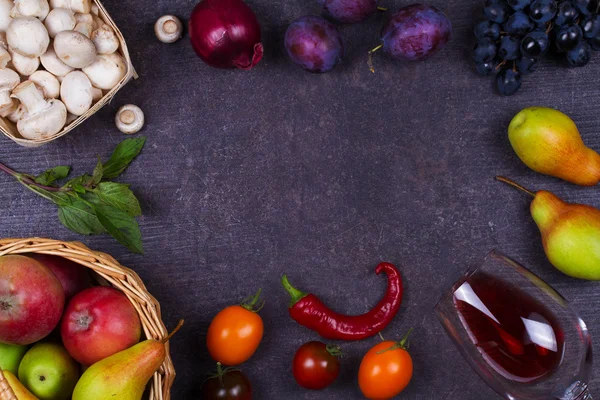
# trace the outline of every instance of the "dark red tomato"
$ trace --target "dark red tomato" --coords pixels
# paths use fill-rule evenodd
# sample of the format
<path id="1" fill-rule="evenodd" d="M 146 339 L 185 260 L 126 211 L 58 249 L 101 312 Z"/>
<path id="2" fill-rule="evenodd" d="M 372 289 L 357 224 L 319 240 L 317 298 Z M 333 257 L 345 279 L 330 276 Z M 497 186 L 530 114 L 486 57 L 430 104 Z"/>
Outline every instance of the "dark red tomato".
<path id="1" fill-rule="evenodd" d="M 340 367 L 340 363 L 338 358 L 341 354 L 339 347 L 328 345 L 318 341 L 311 341 L 301 346 L 294 356 L 292 369 L 294 377 L 299 385 L 307 389 L 318 390 L 323 389 L 333 383 L 339 375 Z"/>
<path id="2" fill-rule="evenodd" d="M 218 367 L 218 373 L 209 378 L 204 384 L 202 388 L 202 398 L 205 400 L 252 400 L 252 391 L 251 384 L 248 378 L 239 370 L 222 369 L 220 365 Z"/>

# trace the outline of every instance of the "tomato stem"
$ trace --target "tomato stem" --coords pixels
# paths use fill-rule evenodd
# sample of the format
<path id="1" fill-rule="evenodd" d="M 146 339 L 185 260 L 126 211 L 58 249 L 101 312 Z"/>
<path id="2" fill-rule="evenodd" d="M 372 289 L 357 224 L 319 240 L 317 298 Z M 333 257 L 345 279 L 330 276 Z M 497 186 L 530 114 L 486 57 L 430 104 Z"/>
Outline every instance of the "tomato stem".
<path id="1" fill-rule="evenodd" d="M 387 348 L 376 353 L 381 354 L 387 352 L 387 351 L 391 351 L 399 349 L 408 350 L 410 346 L 409 341 L 409 337 L 413 330 L 413 328 L 410 328 L 403 338 L 398 342 L 394 343 L 391 347 Z"/>
<path id="2" fill-rule="evenodd" d="M 243 300 L 240 306 L 247 310 L 252 312 L 257 313 L 263 308 L 266 302 L 264 299 L 262 302 L 259 302 L 261 293 L 262 293 L 262 288 L 259 288 L 257 292 L 254 296 L 250 296 Z M 256 307 L 258 303 L 258 307 L 254 308 Z"/>
<path id="3" fill-rule="evenodd" d="M 308 295 L 308 293 L 303 292 L 297 289 L 291 285 L 286 275 L 282 275 L 281 282 L 283 286 L 288 293 L 291 297 L 291 299 L 289 307 L 292 307 L 302 299 Z"/>
<path id="4" fill-rule="evenodd" d="M 329 354 L 335 357 L 341 357 L 343 354 L 339 345 L 335 345 L 329 344 L 330 345 L 326 345 L 326 349 Z"/>

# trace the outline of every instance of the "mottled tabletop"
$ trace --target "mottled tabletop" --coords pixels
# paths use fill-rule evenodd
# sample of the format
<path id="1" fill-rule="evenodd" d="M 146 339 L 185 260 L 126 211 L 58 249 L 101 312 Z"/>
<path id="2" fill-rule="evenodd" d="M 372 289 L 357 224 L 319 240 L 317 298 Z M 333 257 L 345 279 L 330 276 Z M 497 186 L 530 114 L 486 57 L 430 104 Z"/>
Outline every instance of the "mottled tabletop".
<path id="1" fill-rule="evenodd" d="M 311 75 L 290 64 L 284 53 L 282 39 L 287 24 L 298 16 L 321 13 L 316 1 L 249 0 L 264 29 L 265 59 L 251 72 L 211 69 L 195 56 L 187 37 L 169 46 L 155 40 L 153 22 L 167 12 L 187 20 L 195 2 L 191 0 L 103 1 L 104 5 L 125 35 L 139 78 L 125 86 L 112 102 L 67 136 L 39 149 L 23 149 L 6 138 L 0 138 L 0 160 L 16 170 L 33 173 L 57 165 L 73 165 L 75 173 L 91 172 L 98 156 L 107 157 L 124 135 L 115 128 L 113 119 L 118 106 L 133 102 L 145 110 L 147 147 L 122 178 L 140 196 L 144 214 L 140 221 L 146 253 L 134 256 L 108 236 L 82 237 L 67 230 L 58 221 L 55 207 L 6 176 L 0 176 L 0 237 L 41 237 L 82 241 L 91 248 L 109 253 L 141 276 L 151 293 L 160 301 L 165 324 L 171 329 L 181 317 L 187 321 L 184 328 L 170 343 L 178 375 L 172 392 L 174 399 L 195 399 L 206 372 L 213 366 L 205 346 L 206 329 L 216 312 L 263 287 L 267 303 L 261 314 L 265 323 L 265 337 L 256 355 L 242 367 L 252 381 L 256 399 L 361 399 L 356 377 L 360 359 L 379 338 L 343 344 L 345 355 L 339 381 L 321 393 L 302 390 L 293 380 L 290 362 L 297 347 L 318 336 L 290 320 L 287 309 L 288 299 L 278 280 L 286 272 L 297 286 L 314 292 L 339 312 L 360 314 L 374 305 L 385 290 L 385 279 L 375 276 L 373 269 L 382 259 L 399 265 L 405 280 L 405 299 L 398 315 L 384 333 L 387 338 L 398 338 L 414 326 L 411 351 L 415 366 L 414 378 L 400 398 L 477 400 L 496 398 L 457 351 L 432 312 L 435 303 L 452 282 L 495 247 L 518 260 L 556 288 L 579 310 L 596 341 L 600 336 L 600 318 L 597 313 L 598 283 L 574 280 L 553 269 L 544 256 L 538 231 L 528 212 L 529 198 L 493 180 L 495 174 L 507 175 L 534 189 L 548 188 L 565 199 L 600 206 L 598 188 L 580 188 L 530 171 L 515 157 L 505 133 L 512 116 L 525 106 L 540 105 L 558 108 L 575 119 L 588 146 L 600 150 L 600 137 L 597 133 L 600 56 L 583 69 L 569 69 L 550 61 L 525 80 L 520 93 L 507 99 L 495 94 L 490 78 L 476 76 L 468 56 L 473 43 L 472 26 L 482 13 L 481 1 L 432 1 L 450 17 L 454 28 L 452 42 L 434 58 L 422 63 L 398 63 L 377 54 L 375 75 L 367 68 L 367 51 L 376 45 L 385 15 L 376 15 L 363 24 L 340 27 L 348 50 L 345 62 L 329 74 Z M 382 2 L 393 9 L 409 3 L 390 0 Z M 600 374 L 595 374 L 590 387 L 599 388 Z"/>

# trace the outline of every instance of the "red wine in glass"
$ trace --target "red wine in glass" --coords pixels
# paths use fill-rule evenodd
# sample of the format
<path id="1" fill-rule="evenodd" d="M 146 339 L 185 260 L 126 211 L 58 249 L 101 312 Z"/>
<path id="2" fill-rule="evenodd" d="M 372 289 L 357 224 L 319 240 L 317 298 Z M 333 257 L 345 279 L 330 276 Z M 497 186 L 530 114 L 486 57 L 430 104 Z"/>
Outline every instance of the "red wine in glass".
<path id="1" fill-rule="evenodd" d="M 438 303 L 435 308 L 436 315 L 465 358 L 487 384 L 506 399 L 549 400 L 591 400 L 588 385 L 592 361 L 591 339 L 585 324 L 564 298 L 534 274 L 509 258 L 492 250 L 477 270 L 465 274 Z"/>

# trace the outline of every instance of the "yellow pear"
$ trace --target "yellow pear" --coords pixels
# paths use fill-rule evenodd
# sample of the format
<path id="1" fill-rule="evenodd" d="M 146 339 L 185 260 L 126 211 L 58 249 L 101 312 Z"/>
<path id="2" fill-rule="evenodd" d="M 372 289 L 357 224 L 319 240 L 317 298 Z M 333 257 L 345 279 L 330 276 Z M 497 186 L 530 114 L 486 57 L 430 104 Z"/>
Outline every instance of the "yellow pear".
<path id="1" fill-rule="evenodd" d="M 109 399 L 128 400 L 141 400 L 146 387 L 155 372 L 163 362 L 166 356 L 165 343 L 182 327 L 183 321 L 180 322 L 175 330 L 164 339 L 160 341 L 152 339 L 147 340 L 106 358 L 92 365 L 83 373 L 74 390 L 72 400 L 105 400 Z"/>
<path id="2" fill-rule="evenodd" d="M 8 370 L 1 371 L 12 390 L 18 400 L 40 400 L 26 389 L 24 385 L 18 380 L 16 376 L 9 371 Z M 0 389 L 0 395 L 2 394 L 1 387 Z"/>

